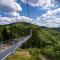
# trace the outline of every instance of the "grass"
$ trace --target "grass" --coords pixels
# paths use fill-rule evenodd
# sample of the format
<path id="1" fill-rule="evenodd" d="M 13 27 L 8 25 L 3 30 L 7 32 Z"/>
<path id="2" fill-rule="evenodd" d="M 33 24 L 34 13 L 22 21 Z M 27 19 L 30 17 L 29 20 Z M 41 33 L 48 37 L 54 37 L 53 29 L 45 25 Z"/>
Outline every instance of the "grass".
<path id="1" fill-rule="evenodd" d="M 28 48 L 30 49 L 17 49 L 15 55 L 12 55 L 8 56 L 6 60 L 50 60 L 48 58 L 40 53 L 40 49 L 32 48 Z"/>
<path id="2" fill-rule="evenodd" d="M 38 49 L 33 48 L 31 49 L 17 49 L 15 55 L 11 55 L 6 58 L 6 60 L 40 60 L 38 57 L 39 53 L 38 55 Z"/>
<path id="3" fill-rule="evenodd" d="M 31 56 L 28 51 L 22 50 L 18 51 L 16 51 L 15 55 L 13 55 L 7 56 L 9 57 L 5 60 L 30 60 L 31 58 Z"/>

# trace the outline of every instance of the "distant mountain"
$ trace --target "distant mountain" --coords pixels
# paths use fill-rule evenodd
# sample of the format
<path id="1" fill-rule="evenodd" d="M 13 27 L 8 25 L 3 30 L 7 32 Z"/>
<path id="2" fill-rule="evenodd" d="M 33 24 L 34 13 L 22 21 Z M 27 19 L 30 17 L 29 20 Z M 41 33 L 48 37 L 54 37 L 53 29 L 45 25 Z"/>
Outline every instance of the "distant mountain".
<path id="1" fill-rule="evenodd" d="M 54 28 L 54 30 L 55 30 L 59 32 L 60 32 L 60 28 Z"/>

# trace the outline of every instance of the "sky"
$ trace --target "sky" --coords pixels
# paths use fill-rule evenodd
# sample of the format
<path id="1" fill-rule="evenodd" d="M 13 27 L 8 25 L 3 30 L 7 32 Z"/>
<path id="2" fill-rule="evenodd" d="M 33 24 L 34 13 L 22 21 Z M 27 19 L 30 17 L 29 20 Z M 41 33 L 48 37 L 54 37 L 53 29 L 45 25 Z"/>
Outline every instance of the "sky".
<path id="1" fill-rule="evenodd" d="M 15 22 L 19 22 L 23 21 L 31 23 L 36 25 L 48 27 L 52 27 L 55 28 L 60 27 L 60 0 L 0 0 L 0 25 L 10 24 L 11 23 Z M 28 13 L 28 9 L 29 11 L 29 16 Z M 28 3 L 28 7 L 27 9 L 27 5 Z"/>

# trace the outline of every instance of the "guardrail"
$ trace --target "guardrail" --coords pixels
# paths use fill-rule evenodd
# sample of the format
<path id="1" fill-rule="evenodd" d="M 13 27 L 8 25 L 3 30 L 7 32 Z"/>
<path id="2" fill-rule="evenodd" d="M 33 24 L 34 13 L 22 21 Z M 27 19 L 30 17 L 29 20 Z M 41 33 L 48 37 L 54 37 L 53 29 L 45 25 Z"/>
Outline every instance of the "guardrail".
<path id="1" fill-rule="evenodd" d="M 32 33 L 30 35 L 26 37 L 21 37 L 23 38 L 19 39 L 21 41 L 18 41 L 18 42 L 14 44 L 10 47 L 1 52 L 0 53 L 0 60 L 4 60 L 7 56 L 11 54 L 19 47 L 24 43 L 31 37 Z"/>

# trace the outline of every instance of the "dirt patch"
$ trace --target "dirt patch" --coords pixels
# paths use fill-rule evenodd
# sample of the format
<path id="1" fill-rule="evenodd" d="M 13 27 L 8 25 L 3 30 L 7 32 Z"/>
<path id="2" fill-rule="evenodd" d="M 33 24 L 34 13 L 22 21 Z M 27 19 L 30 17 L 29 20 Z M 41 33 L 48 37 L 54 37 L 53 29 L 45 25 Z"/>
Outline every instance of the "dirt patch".
<path id="1" fill-rule="evenodd" d="M 31 56 L 28 51 L 16 51 L 16 54 L 21 56 L 24 57 L 31 57 Z"/>
<path id="2" fill-rule="evenodd" d="M 7 60 L 28 60 L 32 57 L 31 56 L 28 51 L 16 51 L 16 53 L 8 56 L 6 59 Z"/>

